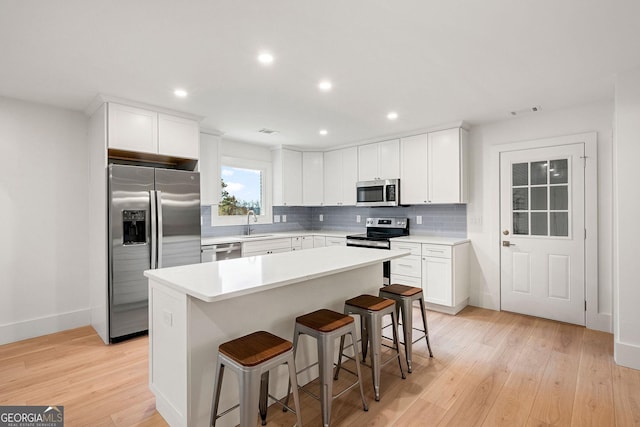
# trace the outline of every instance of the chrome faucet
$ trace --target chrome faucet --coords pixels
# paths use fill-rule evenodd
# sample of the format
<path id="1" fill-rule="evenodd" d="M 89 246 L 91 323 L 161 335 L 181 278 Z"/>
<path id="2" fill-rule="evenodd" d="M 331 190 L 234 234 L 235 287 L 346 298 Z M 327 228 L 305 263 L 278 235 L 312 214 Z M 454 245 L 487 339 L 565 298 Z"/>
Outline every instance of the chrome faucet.
<path id="1" fill-rule="evenodd" d="M 249 236 L 251 231 L 250 224 L 250 216 L 253 215 L 254 222 L 257 222 L 257 218 L 255 213 L 253 210 L 249 210 L 247 213 L 247 230 L 246 235 Z"/>

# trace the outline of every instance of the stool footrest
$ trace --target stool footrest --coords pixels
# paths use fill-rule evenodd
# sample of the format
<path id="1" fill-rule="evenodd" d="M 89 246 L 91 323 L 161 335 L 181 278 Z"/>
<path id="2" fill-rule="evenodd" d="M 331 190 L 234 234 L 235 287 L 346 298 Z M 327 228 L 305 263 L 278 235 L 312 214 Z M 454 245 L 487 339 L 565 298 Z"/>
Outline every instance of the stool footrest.
<path id="1" fill-rule="evenodd" d="M 216 420 L 236 409 L 237 409 L 241 406 L 238 404 L 236 404 L 236 405 L 224 411 L 216 416 Z"/>
<path id="2" fill-rule="evenodd" d="M 270 394 L 268 394 L 268 398 L 271 398 L 274 402 L 279 404 L 283 407 L 283 411 L 289 411 L 294 414 L 297 414 L 297 412 L 286 404 L 281 401 L 287 398 L 279 399 L 274 396 Z"/>

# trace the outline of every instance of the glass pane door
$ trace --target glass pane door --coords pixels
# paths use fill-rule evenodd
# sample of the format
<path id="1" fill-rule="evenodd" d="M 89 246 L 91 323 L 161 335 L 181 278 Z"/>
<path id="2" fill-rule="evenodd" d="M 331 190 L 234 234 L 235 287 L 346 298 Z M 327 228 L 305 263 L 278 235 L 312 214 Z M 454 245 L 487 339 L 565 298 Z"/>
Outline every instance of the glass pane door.
<path id="1" fill-rule="evenodd" d="M 514 235 L 544 237 L 569 237 L 570 226 L 569 221 L 570 216 L 569 205 L 570 189 L 569 174 L 569 158 L 529 162 L 513 163 L 511 168 L 512 192 L 512 229 Z"/>

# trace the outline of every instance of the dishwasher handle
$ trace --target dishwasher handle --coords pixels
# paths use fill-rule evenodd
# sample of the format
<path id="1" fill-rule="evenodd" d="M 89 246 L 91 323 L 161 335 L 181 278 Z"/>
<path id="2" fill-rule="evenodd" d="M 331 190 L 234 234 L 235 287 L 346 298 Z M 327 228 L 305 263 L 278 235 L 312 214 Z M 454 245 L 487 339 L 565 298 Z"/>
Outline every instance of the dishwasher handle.
<path id="1" fill-rule="evenodd" d="M 209 245 L 204 245 L 201 250 L 202 256 L 202 262 L 206 262 L 217 261 L 226 259 L 241 258 L 241 243 L 237 242 L 232 243 Z"/>

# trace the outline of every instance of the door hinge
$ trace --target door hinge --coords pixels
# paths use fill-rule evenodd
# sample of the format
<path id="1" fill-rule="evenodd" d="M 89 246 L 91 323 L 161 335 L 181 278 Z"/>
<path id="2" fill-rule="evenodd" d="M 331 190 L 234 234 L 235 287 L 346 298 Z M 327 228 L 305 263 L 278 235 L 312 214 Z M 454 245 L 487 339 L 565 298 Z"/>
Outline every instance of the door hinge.
<path id="1" fill-rule="evenodd" d="M 586 168 L 586 165 L 588 156 L 581 156 L 579 157 L 583 159 L 583 167 Z"/>
<path id="2" fill-rule="evenodd" d="M 586 241 L 587 235 L 587 231 L 585 227 L 584 232 L 584 238 Z"/>
<path id="3" fill-rule="evenodd" d="M 587 311 L 587 302 L 585 299 L 584 304 L 584 310 Z"/>

